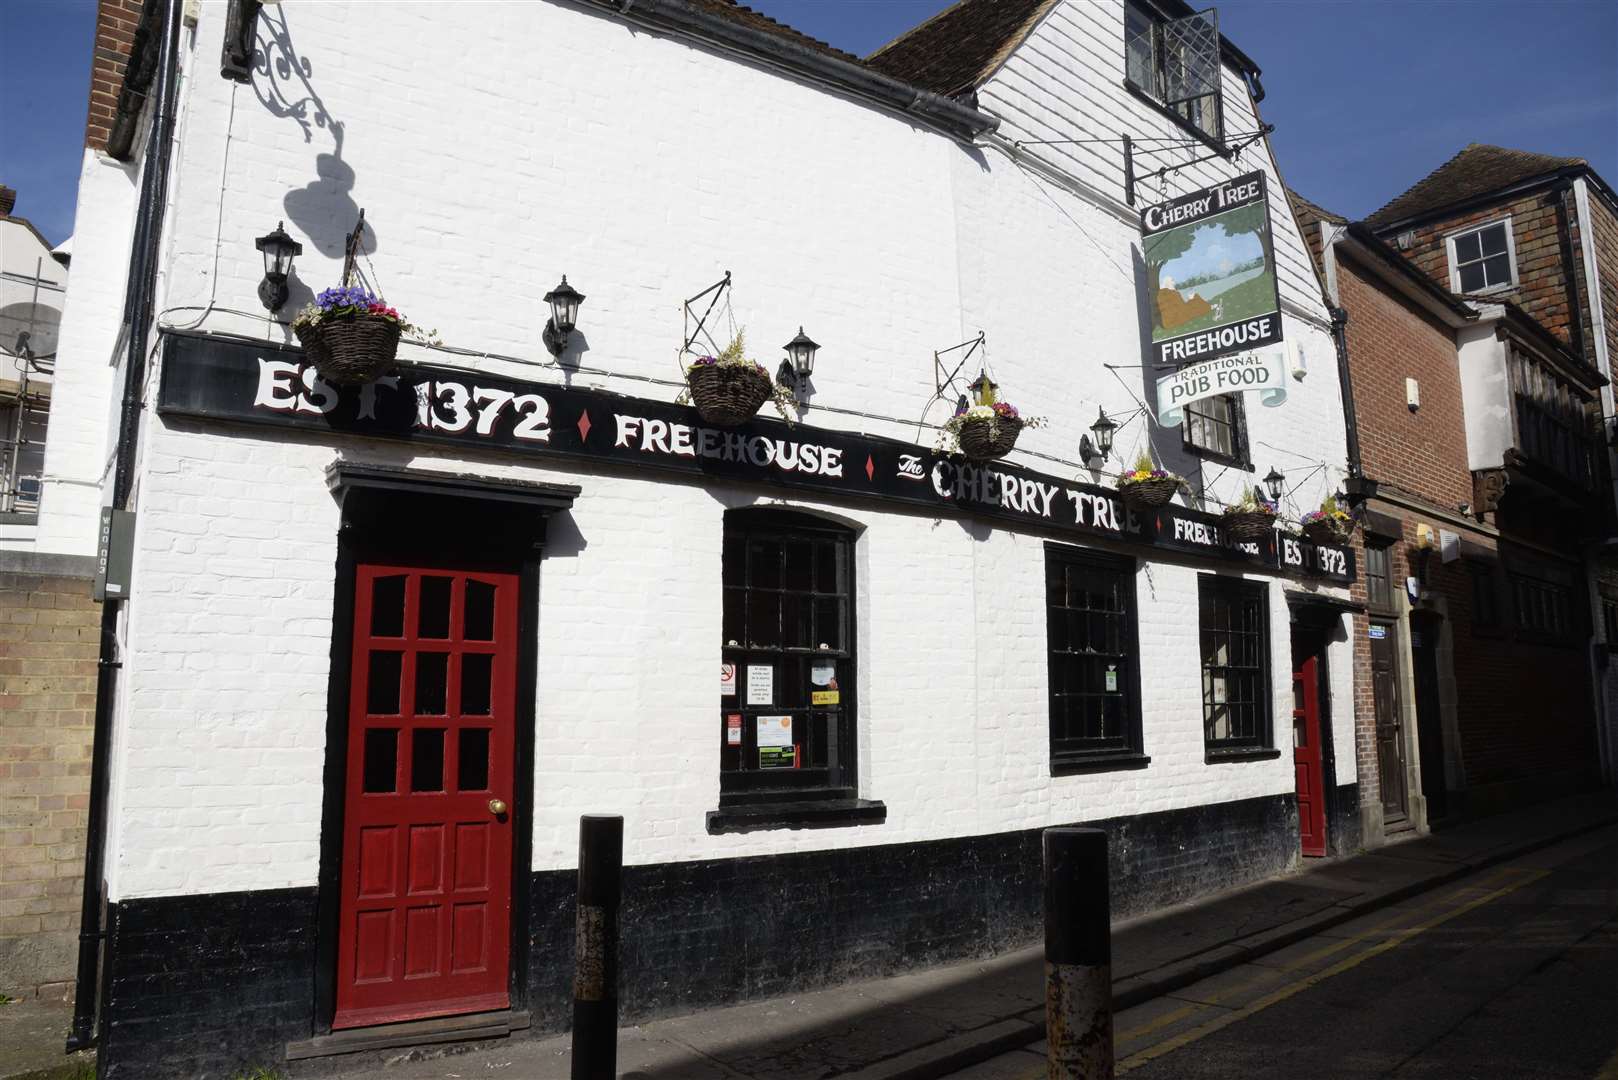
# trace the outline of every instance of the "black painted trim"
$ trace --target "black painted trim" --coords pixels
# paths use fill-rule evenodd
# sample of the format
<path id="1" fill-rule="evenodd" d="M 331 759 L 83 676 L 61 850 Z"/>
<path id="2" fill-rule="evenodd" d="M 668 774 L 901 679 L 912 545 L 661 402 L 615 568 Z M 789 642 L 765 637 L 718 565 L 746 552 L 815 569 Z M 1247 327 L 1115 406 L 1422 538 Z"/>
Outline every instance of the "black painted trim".
<path id="1" fill-rule="evenodd" d="M 335 987 L 340 916 L 340 886 L 348 740 L 348 710 L 352 663 L 354 604 L 357 557 L 351 529 L 339 528 L 334 583 L 331 656 L 327 698 L 326 755 L 323 771 L 323 790 L 318 875 L 312 1035 L 329 1035 L 335 1010 Z"/>
<path id="2" fill-rule="evenodd" d="M 1210 751 L 1205 754 L 1205 764 L 1213 764 L 1241 762 L 1279 758 L 1283 752 L 1277 748 L 1270 747 L 1214 752 Z"/>
<path id="3" fill-rule="evenodd" d="M 1108 754 L 1080 755 L 1053 755 L 1049 771 L 1051 777 L 1084 774 L 1107 771 L 1121 771 L 1147 768 L 1152 758 L 1148 755 L 1136 752 L 1124 752 Z"/>
<path id="4" fill-rule="evenodd" d="M 825 828 L 882 823 L 886 821 L 887 810 L 884 801 L 855 799 L 815 800 L 768 803 L 751 803 L 709 811 L 706 817 L 707 831 L 711 834 L 737 833 L 784 828 Z"/>

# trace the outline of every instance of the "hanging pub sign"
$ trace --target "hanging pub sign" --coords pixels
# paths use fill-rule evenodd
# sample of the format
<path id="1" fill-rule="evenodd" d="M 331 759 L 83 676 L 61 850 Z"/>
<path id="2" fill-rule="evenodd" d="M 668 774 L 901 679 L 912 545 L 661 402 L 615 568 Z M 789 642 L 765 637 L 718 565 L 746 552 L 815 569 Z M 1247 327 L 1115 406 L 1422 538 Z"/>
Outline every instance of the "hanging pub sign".
<path id="1" fill-rule="evenodd" d="M 1175 550 L 1345 583 L 1355 580 L 1352 550 L 1270 538 L 1261 543 L 1233 543 L 1217 516 L 1171 504 L 1152 512 L 1129 509 L 1116 490 L 1038 472 L 1003 462 L 976 463 L 910 442 L 756 418 L 736 428 L 706 426 L 691 407 L 595 390 L 529 382 L 486 372 L 414 364 L 362 387 L 337 387 L 325 381 L 294 347 L 200 334 L 165 332 L 157 410 L 165 417 L 268 425 L 311 432 L 503 451 L 547 463 L 584 462 L 638 473 L 753 483 L 917 507 L 943 516 L 980 518 L 1080 538 Z M 767 665 L 746 665 L 741 693 L 747 706 L 770 705 L 778 697 L 774 670 Z M 722 671 L 722 687 L 733 685 Z"/>
<path id="2" fill-rule="evenodd" d="M 1143 209 L 1141 217 L 1154 361 L 1157 366 L 1178 366 L 1273 345 L 1283 338 L 1264 172 L 1256 172 Z"/>

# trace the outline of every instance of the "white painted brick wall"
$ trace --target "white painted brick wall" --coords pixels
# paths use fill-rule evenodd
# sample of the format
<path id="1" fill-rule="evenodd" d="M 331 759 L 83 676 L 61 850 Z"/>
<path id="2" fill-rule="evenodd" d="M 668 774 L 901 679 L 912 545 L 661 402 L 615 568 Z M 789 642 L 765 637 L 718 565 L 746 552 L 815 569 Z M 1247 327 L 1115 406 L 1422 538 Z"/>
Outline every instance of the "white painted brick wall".
<path id="1" fill-rule="evenodd" d="M 353 170 L 352 196 L 379 234 L 371 261 L 389 300 L 454 344 L 541 359 L 542 294 L 564 271 L 585 294 L 583 363 L 631 376 L 675 379 L 681 300 L 732 269 L 736 310 L 766 362 L 801 323 L 822 343 L 816 403 L 908 421 L 811 410 L 809 423 L 908 438 L 932 389 L 932 351 L 986 329 L 991 367 L 1009 397 L 1052 421 L 1024 446 L 1069 459 L 1099 405 L 1118 416 L 1135 408 L 1132 393 L 1100 365 L 1141 363 L 1136 232 L 1121 220 L 1006 163 L 825 91 L 559 4 L 407 4 L 377 21 L 361 3 L 266 7 L 264 34 L 286 33 L 309 78 L 237 88 L 200 67 L 186 83 L 162 304 L 177 310 L 216 304 L 206 327 L 263 335 L 254 293 L 262 268 L 251 239 L 283 219 L 305 246 L 297 277 L 317 290 L 335 280 L 348 209 L 310 216 L 304 186 Z M 321 472 L 337 456 L 581 484 L 572 545 L 559 541 L 541 571 L 534 867 L 571 866 L 580 812 L 625 813 L 627 860 L 638 863 L 918 840 L 1157 810 L 1291 791 L 1291 761 L 1203 764 L 1194 568 L 1143 564 L 1139 585 L 1147 770 L 1049 777 L 1041 538 L 916 513 L 793 499 L 866 527 L 858 546 L 861 790 L 890 807 L 884 826 L 709 837 L 703 815 L 717 805 L 713 672 L 719 658 L 721 514 L 760 492 L 310 436 L 168 424 L 149 411 L 115 800 L 113 898 L 313 884 L 316 873 L 337 511 Z M 1282 409 L 1249 408 L 1255 462 L 1303 477 L 1314 459 L 1341 465 L 1342 420 L 1327 334 L 1293 317 L 1286 328 L 1319 362 Z M 1276 733 L 1285 749 L 1290 696 L 1284 599 L 1270 588 Z M 342 123 L 341 165 L 330 123 L 308 129 L 261 101 L 285 99 Z M 674 387 L 584 374 L 577 381 L 668 399 Z M 1332 710 L 1345 749 L 1352 725 L 1345 656 Z M 222 6 L 204 5 L 197 38 L 203 53 L 221 34 Z M 1209 487 L 1227 497 L 1252 477 L 1212 468 Z M 1328 468 L 1295 496 L 1306 507 L 1339 479 Z M 461 360 L 557 382 L 555 369 Z M 1137 418 L 1120 434 L 1119 451 L 1132 454 L 1147 427 Z M 1032 467 L 1072 475 L 1072 469 L 1023 456 Z M 1139 369 L 1121 372 L 1143 393 Z"/>

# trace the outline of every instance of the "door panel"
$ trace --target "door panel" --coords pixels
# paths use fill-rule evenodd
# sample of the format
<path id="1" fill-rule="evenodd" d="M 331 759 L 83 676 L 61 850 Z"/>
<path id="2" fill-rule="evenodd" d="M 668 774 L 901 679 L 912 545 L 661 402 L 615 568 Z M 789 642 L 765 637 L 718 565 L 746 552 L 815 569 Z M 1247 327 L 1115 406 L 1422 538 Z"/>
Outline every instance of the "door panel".
<path id="1" fill-rule="evenodd" d="M 1301 852 L 1306 856 L 1324 856 L 1326 852 L 1325 784 L 1324 780 L 1319 701 L 1320 669 L 1318 653 L 1301 654 L 1296 639 L 1293 646 L 1295 665 L 1293 676 L 1294 696 L 1293 722 L 1296 787 L 1298 801 Z"/>
<path id="2" fill-rule="evenodd" d="M 1398 670 L 1395 660 L 1396 628 L 1393 624 L 1373 623 L 1369 626 L 1373 701 L 1376 725 L 1379 777 L 1385 823 L 1393 824 L 1408 820 L 1408 806 L 1402 716 L 1398 687 Z"/>
<path id="3" fill-rule="evenodd" d="M 1442 627 L 1441 620 L 1425 616 L 1412 624 L 1412 661 L 1414 670 L 1417 741 L 1420 751 L 1420 776 L 1422 793 L 1425 798 L 1428 821 L 1444 818 L 1447 812 L 1447 789 L 1440 703 L 1437 646 Z"/>
<path id="4" fill-rule="evenodd" d="M 334 1029 L 501 1008 L 509 1006 L 512 835 L 509 808 L 496 815 L 497 801 L 510 803 L 514 778 L 518 580 L 516 575 L 363 564 L 357 570 Z"/>

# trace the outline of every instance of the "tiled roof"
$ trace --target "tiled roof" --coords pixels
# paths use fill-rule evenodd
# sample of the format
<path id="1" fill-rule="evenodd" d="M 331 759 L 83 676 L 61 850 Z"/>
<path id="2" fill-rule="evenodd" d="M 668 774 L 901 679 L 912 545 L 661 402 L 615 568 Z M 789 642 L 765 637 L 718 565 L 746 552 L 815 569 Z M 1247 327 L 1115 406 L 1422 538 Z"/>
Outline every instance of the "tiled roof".
<path id="1" fill-rule="evenodd" d="M 1468 145 L 1451 159 L 1366 219 L 1369 224 L 1378 228 L 1463 202 L 1564 168 L 1588 165 L 1583 158 L 1560 157 L 1474 143 Z"/>
<path id="2" fill-rule="evenodd" d="M 1304 198 L 1292 189 L 1287 188 L 1286 192 L 1295 214 L 1303 224 L 1324 220 L 1339 224 L 1347 224 L 1348 218 L 1331 212 Z"/>
<path id="3" fill-rule="evenodd" d="M 953 96 L 979 85 L 1026 36 L 1030 29 L 1058 0 L 961 0 L 864 58 L 866 66 L 890 77 L 945 96 Z"/>
<path id="4" fill-rule="evenodd" d="M 822 53 L 860 64 L 860 58 L 794 29 L 734 0 L 689 0 L 690 6 L 755 30 L 775 35 Z"/>

